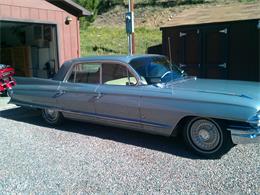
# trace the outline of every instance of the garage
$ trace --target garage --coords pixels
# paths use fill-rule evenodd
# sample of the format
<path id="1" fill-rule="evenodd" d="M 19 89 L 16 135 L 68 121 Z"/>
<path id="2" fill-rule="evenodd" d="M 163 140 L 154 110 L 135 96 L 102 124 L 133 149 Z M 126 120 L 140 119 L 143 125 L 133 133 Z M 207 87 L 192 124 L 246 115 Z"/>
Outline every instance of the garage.
<path id="1" fill-rule="evenodd" d="M 58 69 L 59 61 L 58 57 L 57 34 L 57 30 L 55 25 L 48 24 L 26 23 L 22 22 L 18 22 L 0 21 L 1 33 L 1 64 L 9 64 L 15 67 L 17 77 L 18 76 L 22 76 L 47 78 L 51 77 L 54 72 Z"/>
<path id="2" fill-rule="evenodd" d="M 254 81 L 260 81 L 260 8 L 259 3 L 250 3 L 237 6 L 227 5 L 228 6 L 210 7 L 206 8 L 202 7 L 198 8 L 192 8 L 183 12 L 172 19 L 169 24 L 161 28 L 162 32 L 162 53 L 168 56 L 177 65 L 190 75 L 202 78 L 235 80 Z"/>
<path id="3" fill-rule="evenodd" d="M 16 71 L 16 76 L 50 78 L 55 74 L 64 61 L 73 58 L 80 57 L 79 23 L 79 17 L 91 15 L 88 11 L 70 0 L 53 1 L 39 0 L 28 0 L 22 1 L 18 0 L 8 1 L 0 1 L 0 64 L 4 64 L 11 65 Z"/>

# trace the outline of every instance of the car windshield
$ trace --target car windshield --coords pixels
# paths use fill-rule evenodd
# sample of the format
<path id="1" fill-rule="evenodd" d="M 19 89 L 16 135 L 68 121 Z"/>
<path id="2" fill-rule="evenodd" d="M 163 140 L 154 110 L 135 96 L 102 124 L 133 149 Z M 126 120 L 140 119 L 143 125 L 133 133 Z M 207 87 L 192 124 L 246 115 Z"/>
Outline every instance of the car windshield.
<path id="1" fill-rule="evenodd" d="M 130 62 L 130 64 L 141 77 L 145 79 L 148 84 L 164 83 L 183 78 L 183 71 L 182 71 L 176 66 L 171 64 L 165 57 L 160 56 L 157 56 L 153 57 L 146 57 L 134 59 Z"/>

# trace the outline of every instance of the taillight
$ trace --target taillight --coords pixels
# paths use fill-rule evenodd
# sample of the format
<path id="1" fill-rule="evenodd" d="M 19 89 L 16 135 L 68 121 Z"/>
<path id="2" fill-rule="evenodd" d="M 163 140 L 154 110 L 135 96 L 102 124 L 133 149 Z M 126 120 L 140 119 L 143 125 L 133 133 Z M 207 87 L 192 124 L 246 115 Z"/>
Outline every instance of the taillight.
<path id="1" fill-rule="evenodd" d="M 2 86 L 1 85 L 0 83 L 0 92 L 4 92 L 5 90 L 6 89 Z"/>

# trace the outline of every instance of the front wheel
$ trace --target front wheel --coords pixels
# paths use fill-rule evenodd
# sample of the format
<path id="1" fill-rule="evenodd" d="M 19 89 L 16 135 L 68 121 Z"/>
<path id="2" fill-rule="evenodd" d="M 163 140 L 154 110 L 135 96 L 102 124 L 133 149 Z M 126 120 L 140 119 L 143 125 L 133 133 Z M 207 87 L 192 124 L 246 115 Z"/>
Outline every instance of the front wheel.
<path id="1" fill-rule="evenodd" d="M 228 131 L 224 129 L 222 125 L 216 121 L 212 119 L 196 117 L 196 118 L 191 119 L 186 125 L 183 133 L 186 144 L 195 152 L 200 155 L 205 157 L 212 158 L 217 158 L 221 156 L 227 152 L 231 147 L 231 143 L 232 143 L 230 135 Z"/>
<path id="2" fill-rule="evenodd" d="M 45 121 L 46 122 L 50 125 L 55 126 L 60 125 L 63 121 L 64 118 L 61 112 L 51 109 L 43 109 L 42 112 L 42 116 Z"/>

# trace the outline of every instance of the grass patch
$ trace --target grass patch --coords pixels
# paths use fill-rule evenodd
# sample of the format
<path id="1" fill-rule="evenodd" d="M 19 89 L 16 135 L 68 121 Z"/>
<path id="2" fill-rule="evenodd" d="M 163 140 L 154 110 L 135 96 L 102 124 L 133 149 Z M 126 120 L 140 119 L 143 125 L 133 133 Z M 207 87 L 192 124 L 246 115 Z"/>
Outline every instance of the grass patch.
<path id="1" fill-rule="evenodd" d="M 99 28 L 95 27 L 89 27 L 89 28 L 81 30 L 81 56 L 104 55 L 114 55 L 127 54 L 128 48 L 127 35 L 124 27 L 120 28 L 106 27 Z M 142 54 L 146 53 L 148 47 L 155 45 L 160 44 L 162 37 L 160 29 L 150 29 L 142 27 L 143 28 L 136 28 L 135 32 L 136 34 L 136 54 Z"/>

